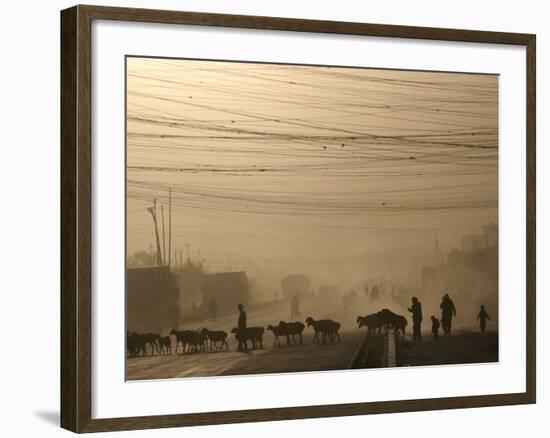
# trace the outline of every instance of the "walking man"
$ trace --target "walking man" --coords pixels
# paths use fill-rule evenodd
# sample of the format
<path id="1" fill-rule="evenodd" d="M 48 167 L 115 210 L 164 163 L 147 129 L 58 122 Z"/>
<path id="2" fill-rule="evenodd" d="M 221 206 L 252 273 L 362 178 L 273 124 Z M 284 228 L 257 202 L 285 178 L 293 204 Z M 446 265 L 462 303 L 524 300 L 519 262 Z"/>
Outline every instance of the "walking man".
<path id="1" fill-rule="evenodd" d="M 443 297 L 440 306 L 441 311 L 442 309 L 442 316 L 441 320 L 443 331 L 445 336 L 450 336 L 451 332 L 452 324 L 452 319 L 456 314 L 456 309 L 452 300 L 447 293 Z"/>
<path id="2" fill-rule="evenodd" d="M 421 341 L 421 333 L 422 311 L 421 304 L 417 298 L 418 297 L 412 297 L 412 306 L 407 310 L 412 313 L 413 325 L 413 340 Z"/>

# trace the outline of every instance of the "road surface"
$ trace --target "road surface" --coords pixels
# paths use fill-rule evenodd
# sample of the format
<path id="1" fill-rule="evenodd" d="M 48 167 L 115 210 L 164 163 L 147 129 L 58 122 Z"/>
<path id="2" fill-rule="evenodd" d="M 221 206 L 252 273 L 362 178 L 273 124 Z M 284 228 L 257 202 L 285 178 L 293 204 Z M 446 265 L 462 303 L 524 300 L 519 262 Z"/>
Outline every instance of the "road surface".
<path id="1" fill-rule="evenodd" d="M 324 345 L 312 344 L 313 334 L 307 333 L 304 337 L 304 344 L 287 346 L 283 340 L 280 347 L 272 347 L 272 336 L 270 332 L 264 336 L 264 348 L 245 352 L 236 351 L 236 343 L 231 335 L 229 346 L 229 351 L 193 353 L 182 354 L 180 345 L 180 353 L 131 358 L 127 359 L 127 380 L 158 379 L 251 374 L 334 370 L 347 368 L 352 357 L 363 337 L 362 330 L 341 332 L 342 343 L 338 344 L 330 344 Z"/>
<path id="2" fill-rule="evenodd" d="M 337 320 L 343 325 L 340 331 L 342 343 L 338 344 L 321 345 L 313 344 L 313 329 L 306 327 L 303 333 L 303 345 L 286 346 L 286 341 L 281 339 L 281 347 L 273 347 L 273 334 L 266 330 L 262 349 L 237 352 L 237 343 L 230 331 L 237 324 L 238 312 L 236 308 L 234 314 L 222 316 L 215 320 L 197 321 L 180 325 L 179 330 L 195 330 L 206 327 L 212 330 L 223 330 L 228 332 L 229 351 L 219 351 L 181 354 L 181 346 L 178 354 L 162 355 L 149 356 L 132 357 L 127 359 L 127 380 L 133 380 L 230 375 L 333 370 L 347 368 L 364 335 L 364 331 L 357 328 L 354 314 L 345 316 L 337 312 L 338 301 L 330 302 L 315 300 L 304 300 L 301 304 L 301 321 L 311 314 L 315 319 L 332 318 Z M 261 326 L 265 328 L 270 324 L 276 325 L 280 320 L 289 320 L 290 306 L 288 302 L 280 302 L 260 305 L 246 309 L 248 326 Z M 172 349 L 175 350 L 175 339 L 172 335 Z M 162 335 L 167 335 L 170 329 L 165 329 Z"/>

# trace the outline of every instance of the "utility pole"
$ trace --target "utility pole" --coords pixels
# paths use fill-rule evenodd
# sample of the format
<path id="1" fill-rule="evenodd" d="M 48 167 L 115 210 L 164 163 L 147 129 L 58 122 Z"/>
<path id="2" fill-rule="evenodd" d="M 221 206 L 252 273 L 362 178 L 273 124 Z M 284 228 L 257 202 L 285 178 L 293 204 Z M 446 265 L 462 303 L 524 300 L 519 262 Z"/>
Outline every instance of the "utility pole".
<path id="1" fill-rule="evenodd" d="M 158 267 L 162 267 L 161 251 L 160 244 L 158 229 L 157 219 L 156 214 L 156 199 L 154 199 L 153 202 L 153 207 L 149 207 L 147 210 L 151 213 L 153 219 L 154 225 L 155 233 L 157 248 L 157 265 Z"/>
<path id="2" fill-rule="evenodd" d="M 162 204 L 161 207 L 162 227 L 162 241 L 163 249 L 162 247 L 163 253 L 163 265 L 165 264 L 166 260 L 166 255 L 165 236 L 165 228 L 164 213 L 164 209 Z"/>
<path id="3" fill-rule="evenodd" d="M 171 228 L 172 201 L 172 197 L 171 192 L 172 194 L 171 188 L 169 188 L 169 208 L 168 229 L 168 258 L 168 266 L 171 266 L 171 238 L 172 232 L 171 234 L 172 226 Z"/>

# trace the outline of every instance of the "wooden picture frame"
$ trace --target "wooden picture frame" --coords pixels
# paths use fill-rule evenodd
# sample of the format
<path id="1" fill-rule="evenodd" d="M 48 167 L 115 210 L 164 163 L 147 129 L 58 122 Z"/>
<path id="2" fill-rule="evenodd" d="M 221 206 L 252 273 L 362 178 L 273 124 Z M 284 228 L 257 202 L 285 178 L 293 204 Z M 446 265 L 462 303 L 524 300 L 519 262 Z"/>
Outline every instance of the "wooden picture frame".
<path id="1" fill-rule="evenodd" d="M 76 6 L 61 12 L 61 426 L 75 432 L 88 432 L 154 428 L 342 416 L 536 403 L 536 346 L 535 236 L 536 200 L 535 140 L 536 82 L 535 73 L 536 35 L 525 34 L 324 21 L 282 18 L 87 6 Z M 92 312 L 91 263 L 92 194 L 91 117 L 92 94 L 91 90 L 92 42 L 91 27 L 93 20 L 106 20 L 305 32 L 499 44 L 524 46 L 526 50 L 526 143 L 527 147 L 526 240 L 526 310 L 526 392 L 519 393 L 375 402 L 187 414 L 98 419 L 92 419 Z"/>

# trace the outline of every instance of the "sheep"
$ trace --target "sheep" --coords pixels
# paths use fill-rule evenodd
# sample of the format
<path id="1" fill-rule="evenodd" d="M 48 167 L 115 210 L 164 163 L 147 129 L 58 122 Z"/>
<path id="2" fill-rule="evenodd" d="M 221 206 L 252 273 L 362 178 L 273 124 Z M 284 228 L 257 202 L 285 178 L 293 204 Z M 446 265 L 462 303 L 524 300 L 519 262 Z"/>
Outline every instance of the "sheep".
<path id="1" fill-rule="evenodd" d="M 151 347 L 151 355 L 154 355 L 155 351 L 155 350 L 159 351 L 158 339 L 159 335 L 155 333 L 148 333 L 139 335 L 142 339 L 144 346 L 148 343 Z"/>
<path id="2" fill-rule="evenodd" d="M 298 321 L 294 322 L 290 322 L 280 321 L 279 324 L 279 328 L 282 328 L 287 337 L 287 346 L 289 343 L 289 338 L 291 335 L 293 342 L 297 343 L 296 342 L 295 337 L 296 336 L 300 337 L 299 338 L 298 344 L 303 344 L 302 333 L 306 325 Z"/>
<path id="3" fill-rule="evenodd" d="M 197 330 L 198 331 L 190 331 L 190 335 L 189 342 L 190 346 L 193 348 L 193 352 L 206 351 L 207 343 L 207 339 L 206 335 Z"/>
<path id="4" fill-rule="evenodd" d="M 386 327 L 391 327 L 397 330 L 397 332 L 401 331 L 405 336 L 405 329 L 407 325 L 407 321 L 405 317 L 394 313 L 388 309 L 383 309 L 377 313 L 377 314 L 382 321 Z"/>
<path id="5" fill-rule="evenodd" d="M 289 337 L 285 330 L 286 329 L 279 326 L 268 325 L 267 328 L 268 331 L 272 331 L 272 332 L 274 336 L 274 340 L 273 345 L 276 346 L 274 345 L 280 346 L 279 336 L 286 336 L 287 338 L 287 346 L 289 343 Z"/>
<path id="6" fill-rule="evenodd" d="M 157 340 L 158 342 L 159 348 L 159 352 L 162 353 L 166 353 L 171 354 L 171 341 L 170 336 L 159 336 Z"/>
<path id="7" fill-rule="evenodd" d="M 141 353 L 142 355 L 146 355 L 146 348 L 145 343 L 142 336 L 135 332 L 131 332 L 127 331 L 127 348 L 129 353 L 131 357 L 136 356 Z"/>
<path id="8" fill-rule="evenodd" d="M 264 327 L 248 327 L 244 329 L 240 330 L 235 326 L 231 331 L 231 333 L 235 334 L 235 338 L 240 342 L 243 342 L 246 350 L 248 348 L 247 344 L 249 340 L 252 342 L 252 349 L 263 348 L 263 341 Z"/>
<path id="9" fill-rule="evenodd" d="M 391 327 L 396 329 L 398 333 L 401 332 L 405 335 L 405 330 L 408 323 L 405 317 L 394 313 L 387 309 L 383 309 L 375 314 L 371 314 L 363 317 L 359 316 L 357 317 L 357 321 L 359 328 L 366 326 L 369 332 L 374 332 L 374 334 L 380 334 L 382 327 Z"/>
<path id="10" fill-rule="evenodd" d="M 183 351 L 184 354 L 186 351 L 186 346 L 189 345 L 189 351 L 191 348 L 191 340 L 193 336 L 193 331 L 187 330 L 180 331 L 173 329 L 170 333 L 170 334 L 175 336 L 176 338 L 176 347 L 175 351 L 177 354 L 179 343 L 183 344 L 182 345 Z"/>
<path id="11" fill-rule="evenodd" d="M 382 327 L 383 323 L 377 314 L 371 314 L 363 317 L 358 315 L 357 319 L 358 327 L 360 328 L 364 326 L 367 327 L 368 332 L 376 334 L 378 330 L 378 335 Z"/>
<path id="12" fill-rule="evenodd" d="M 396 328 L 397 332 L 401 331 L 403 336 L 404 337 L 405 337 L 405 333 L 406 327 L 408 323 L 405 317 L 400 315 L 396 315 L 396 318 L 394 322 L 394 327 Z"/>
<path id="13" fill-rule="evenodd" d="M 337 338 L 338 342 L 342 342 L 338 332 L 340 328 L 340 323 L 329 319 L 325 320 L 315 320 L 311 317 L 307 317 L 306 322 L 308 327 L 312 326 L 315 332 L 313 343 L 323 343 L 323 344 L 327 342 L 334 343 Z"/>
<path id="14" fill-rule="evenodd" d="M 208 328 L 203 328 L 201 331 L 202 334 L 206 336 L 210 344 L 210 350 L 212 350 L 212 346 L 217 347 L 215 348 L 220 349 L 225 345 L 226 351 L 228 350 L 228 344 L 226 340 L 227 336 L 227 332 L 223 331 L 213 331 L 206 329 Z M 217 342 L 219 342 L 222 344 L 218 347 Z"/>

